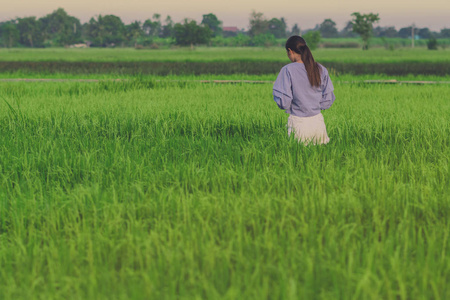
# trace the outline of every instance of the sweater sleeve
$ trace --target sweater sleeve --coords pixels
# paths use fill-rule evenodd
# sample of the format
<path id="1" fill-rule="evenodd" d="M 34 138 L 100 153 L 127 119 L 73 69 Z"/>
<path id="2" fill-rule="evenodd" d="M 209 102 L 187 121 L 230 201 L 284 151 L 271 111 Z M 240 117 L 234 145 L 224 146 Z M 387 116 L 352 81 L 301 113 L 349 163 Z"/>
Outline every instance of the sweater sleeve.
<path id="1" fill-rule="evenodd" d="M 332 104 L 333 104 L 335 100 L 334 89 L 332 82 L 327 71 L 326 70 L 325 75 L 322 79 L 322 98 L 320 102 L 320 109 L 323 110 L 330 108 Z"/>
<path id="2" fill-rule="evenodd" d="M 290 109 L 293 97 L 292 90 L 292 84 L 290 75 L 287 68 L 282 68 L 274 84 L 273 89 L 273 94 L 274 100 L 277 104 L 280 109 L 286 110 Z"/>

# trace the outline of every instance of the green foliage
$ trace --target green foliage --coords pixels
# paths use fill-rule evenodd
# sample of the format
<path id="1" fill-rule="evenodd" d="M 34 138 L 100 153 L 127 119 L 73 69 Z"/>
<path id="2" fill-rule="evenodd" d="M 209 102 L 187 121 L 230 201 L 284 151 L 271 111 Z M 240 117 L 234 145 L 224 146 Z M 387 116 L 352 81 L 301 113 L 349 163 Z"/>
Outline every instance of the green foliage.
<path id="1" fill-rule="evenodd" d="M 80 22 L 77 18 L 70 16 L 61 8 L 39 19 L 35 17 L 18 18 L 18 19 L 7 22 L 0 26 L 0 28 L 3 44 L 8 47 L 16 46 L 19 42 L 21 46 L 30 47 L 57 46 L 65 46 L 81 42 L 82 27 Z"/>
<path id="2" fill-rule="evenodd" d="M 450 38 L 450 28 L 443 28 L 442 30 L 441 28 L 440 35 L 443 38 Z"/>
<path id="3" fill-rule="evenodd" d="M 438 43 L 436 39 L 437 38 L 431 37 L 430 37 L 427 42 L 427 46 L 428 50 L 437 50 L 438 48 Z"/>
<path id="4" fill-rule="evenodd" d="M 210 44 L 211 46 L 220 47 L 241 47 L 254 46 L 253 41 L 253 40 L 250 36 L 239 33 L 240 34 L 238 34 L 234 36 L 225 38 L 226 37 L 220 36 L 211 39 L 211 43 Z M 271 36 L 271 40 L 273 43 L 273 40 Z"/>
<path id="5" fill-rule="evenodd" d="M 319 31 L 310 31 L 308 32 L 302 36 L 305 40 L 308 46 L 311 50 L 316 50 L 321 40 L 321 35 Z"/>
<path id="6" fill-rule="evenodd" d="M 67 14 L 64 9 L 60 8 L 40 19 L 39 20 L 41 24 L 42 28 L 42 34 L 45 41 L 49 41 L 52 46 L 65 46 L 81 42 L 82 27 L 79 19 L 76 18 Z"/>
<path id="7" fill-rule="evenodd" d="M 134 46 L 135 47 L 136 47 L 141 38 L 144 36 L 144 32 L 139 21 L 135 21 L 135 22 L 125 26 L 126 38 L 129 40 L 127 41 L 131 41 Z"/>
<path id="8" fill-rule="evenodd" d="M 338 35 L 338 31 L 336 27 L 336 23 L 332 20 L 330 19 L 326 19 L 320 24 L 319 31 L 321 34 L 321 36 L 326 38 L 337 37 Z"/>
<path id="9" fill-rule="evenodd" d="M 428 39 L 433 38 L 432 34 L 429 28 L 420 28 L 419 30 L 418 28 L 416 32 L 418 36 L 422 39 Z"/>
<path id="10" fill-rule="evenodd" d="M 340 84 L 335 81 L 336 102 L 330 110 L 323 113 L 331 141 L 327 146 L 304 146 L 286 136 L 286 114 L 278 109 L 271 98 L 272 84 L 246 85 L 223 85 L 182 82 L 130 80 L 126 82 L 70 83 L 0 83 L 0 109 L 0 299 L 315 299 L 449 299 L 450 257 L 446 254 L 450 246 L 448 217 L 450 209 L 448 166 L 449 162 L 450 110 L 447 86 Z"/>
<path id="11" fill-rule="evenodd" d="M 185 19 L 183 24 L 179 23 L 175 24 L 174 29 L 175 44 L 185 46 L 190 45 L 206 44 L 210 41 L 212 32 L 209 27 L 201 25 L 197 25 L 196 20 L 191 20 Z"/>
<path id="12" fill-rule="evenodd" d="M 94 46 L 99 46 L 103 47 L 119 45 L 125 41 L 125 26 L 119 17 L 112 15 L 107 15 L 105 16 L 99 15 L 97 19 L 93 18 L 90 19 L 85 28 L 85 34 L 88 40 L 92 42 Z"/>
<path id="13" fill-rule="evenodd" d="M 2 44 L 6 47 L 11 48 L 15 46 L 16 46 L 19 41 L 20 37 L 20 31 L 18 30 L 16 22 L 12 21 L 9 21 L 2 24 L 1 25 L 0 30 L 1 28 L 1 32 Z"/>
<path id="14" fill-rule="evenodd" d="M 268 32 L 269 28 L 269 23 L 264 14 L 259 12 L 253 11 L 250 16 L 249 23 L 249 30 L 248 32 L 251 37 L 254 37 L 258 35 L 265 34 Z"/>
<path id="15" fill-rule="evenodd" d="M 353 38 L 358 36 L 358 34 L 353 31 L 353 23 L 350 21 L 348 21 L 345 27 L 339 32 L 339 36 L 342 38 Z"/>
<path id="16" fill-rule="evenodd" d="M 398 37 L 398 33 L 395 27 L 384 27 L 378 26 L 374 28 L 373 29 L 373 36 L 383 38 L 393 38 Z"/>
<path id="17" fill-rule="evenodd" d="M 357 12 L 352 13 L 353 18 L 352 23 L 354 32 L 359 34 L 363 41 L 363 50 L 369 50 L 369 43 L 370 39 L 373 35 L 373 24 L 380 20 L 378 14 L 372 14 L 374 13 L 366 14 L 361 14 Z"/>
<path id="18" fill-rule="evenodd" d="M 247 35 L 241 34 L 243 33 L 238 33 L 234 38 L 233 36 L 234 43 L 235 41 L 235 46 L 241 47 L 244 46 L 250 45 L 251 41 L 251 38 Z"/>
<path id="19" fill-rule="evenodd" d="M 170 16 L 167 16 L 166 21 L 165 19 L 165 24 L 162 28 L 161 35 L 161 37 L 166 38 L 173 38 L 174 34 L 174 28 L 173 30 L 174 24 Z"/>
<path id="20" fill-rule="evenodd" d="M 253 46 L 263 46 L 268 47 L 273 46 L 277 43 L 276 39 L 274 35 L 270 33 L 266 33 L 264 34 L 259 34 L 254 36 L 251 40 L 252 47 Z"/>
<path id="21" fill-rule="evenodd" d="M 212 37 L 221 36 L 222 34 L 222 21 L 219 20 L 215 14 L 210 13 L 203 15 L 203 16 L 201 24 L 207 26 L 212 32 Z"/>
<path id="22" fill-rule="evenodd" d="M 38 47 L 42 46 L 43 42 L 43 36 L 41 26 L 41 22 L 34 17 L 29 17 L 25 18 L 19 18 L 18 21 L 17 28 L 20 34 L 20 38 L 19 41 L 22 45 L 27 46 L 32 48 L 34 47 Z"/>
<path id="23" fill-rule="evenodd" d="M 268 21 L 268 32 L 274 36 L 276 38 L 286 38 L 287 32 L 287 26 L 286 22 L 284 18 L 276 19 L 278 18 L 272 18 L 272 19 Z"/>
<path id="24" fill-rule="evenodd" d="M 293 26 L 289 35 L 292 36 L 296 35 L 300 35 L 301 30 L 300 29 L 297 23 L 296 22 Z"/>
<path id="25" fill-rule="evenodd" d="M 161 18 L 160 14 L 154 14 L 152 18 L 145 21 L 143 25 L 143 29 L 148 36 L 155 37 L 159 37 L 162 33 L 162 27 Z"/>

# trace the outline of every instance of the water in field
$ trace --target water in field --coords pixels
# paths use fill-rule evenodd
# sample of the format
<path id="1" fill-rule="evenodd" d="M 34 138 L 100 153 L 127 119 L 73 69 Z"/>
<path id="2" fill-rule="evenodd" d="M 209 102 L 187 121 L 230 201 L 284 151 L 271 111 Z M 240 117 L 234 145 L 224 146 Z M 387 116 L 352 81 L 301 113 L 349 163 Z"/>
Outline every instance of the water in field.
<path id="1" fill-rule="evenodd" d="M 331 142 L 325 146 L 304 146 L 287 137 L 286 126 L 287 116 L 277 108 L 271 97 L 271 83 L 225 85 L 188 82 L 131 80 L 124 82 L 81 83 L 77 82 L 49 83 L 0 82 L 0 298 L 11 299 L 43 298 L 48 299 L 193 299 L 444 299 L 449 297 L 450 255 L 449 222 L 450 86 L 380 85 L 335 83 L 336 102 L 324 115 Z"/>

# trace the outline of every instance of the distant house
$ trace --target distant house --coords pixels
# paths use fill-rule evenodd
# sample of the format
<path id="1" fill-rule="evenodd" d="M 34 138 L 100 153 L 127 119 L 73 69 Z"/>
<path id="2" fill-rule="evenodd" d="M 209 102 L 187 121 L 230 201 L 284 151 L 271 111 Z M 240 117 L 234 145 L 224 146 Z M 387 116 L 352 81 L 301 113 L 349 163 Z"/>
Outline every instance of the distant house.
<path id="1" fill-rule="evenodd" d="M 226 32 L 231 32 L 235 33 L 239 32 L 239 31 L 238 27 L 223 27 L 223 32 L 228 31 Z"/>
<path id="2" fill-rule="evenodd" d="M 233 26 L 231 27 L 223 27 L 223 33 L 224 37 L 236 36 L 240 31 L 238 28 L 238 27 Z"/>

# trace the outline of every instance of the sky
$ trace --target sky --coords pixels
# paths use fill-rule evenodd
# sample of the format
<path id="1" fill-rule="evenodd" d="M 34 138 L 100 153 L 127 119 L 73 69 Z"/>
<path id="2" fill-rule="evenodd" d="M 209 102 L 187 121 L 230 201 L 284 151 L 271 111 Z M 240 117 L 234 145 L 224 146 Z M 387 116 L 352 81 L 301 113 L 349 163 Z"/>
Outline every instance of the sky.
<path id="1" fill-rule="evenodd" d="M 69 14 L 78 18 L 84 23 L 94 16 L 110 14 L 118 15 L 126 24 L 136 20 L 144 21 L 149 18 L 155 13 L 161 14 L 163 21 L 169 14 L 175 22 L 179 22 L 186 18 L 190 18 L 200 22 L 203 14 L 213 13 L 223 22 L 223 26 L 236 26 L 242 29 L 248 29 L 249 18 L 251 11 L 262 12 L 268 19 L 284 17 L 291 28 L 296 22 L 302 30 L 311 28 L 329 18 L 336 22 L 338 29 L 342 29 L 351 18 L 351 13 L 355 12 L 366 13 L 379 13 L 380 19 L 379 26 L 395 26 L 397 30 L 403 27 L 407 27 L 414 23 L 419 28 L 426 27 L 438 31 L 443 28 L 450 28 L 450 0 L 370 0 L 330 0 L 312 1 L 290 0 L 224 0 L 220 1 L 190 0 L 89 0 L 0 0 L 0 21 L 4 21 L 19 17 L 35 16 L 42 17 L 60 7 L 65 9 Z"/>

